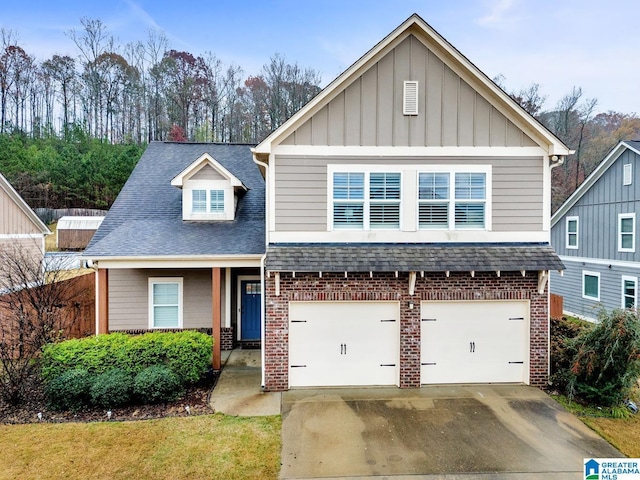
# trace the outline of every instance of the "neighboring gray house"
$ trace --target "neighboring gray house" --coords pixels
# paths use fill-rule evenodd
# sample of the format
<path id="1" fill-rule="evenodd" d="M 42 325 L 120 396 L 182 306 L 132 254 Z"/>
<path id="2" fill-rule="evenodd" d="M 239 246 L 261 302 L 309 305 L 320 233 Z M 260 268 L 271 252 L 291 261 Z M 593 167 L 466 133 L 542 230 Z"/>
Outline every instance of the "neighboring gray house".
<path id="1" fill-rule="evenodd" d="M 551 242 L 566 267 L 562 276 L 552 271 L 550 283 L 551 293 L 563 296 L 564 310 L 567 314 L 595 320 L 600 309 L 633 308 L 637 305 L 638 293 L 638 277 L 640 273 L 640 252 L 636 235 L 637 228 L 636 224 L 640 206 L 640 141 L 623 141 L 618 144 L 592 173 L 552 216 Z"/>
<path id="2" fill-rule="evenodd" d="M 258 168 L 252 160 L 250 146 L 237 144 L 203 144 L 151 142 L 82 256 L 97 268 L 97 332 L 127 331 L 136 332 L 159 329 L 201 329 L 212 332 L 215 339 L 214 368 L 220 368 L 220 349 L 229 349 L 239 342 L 259 344 L 261 338 L 260 321 L 261 290 L 260 267 L 265 248 L 264 223 L 265 184 Z"/>

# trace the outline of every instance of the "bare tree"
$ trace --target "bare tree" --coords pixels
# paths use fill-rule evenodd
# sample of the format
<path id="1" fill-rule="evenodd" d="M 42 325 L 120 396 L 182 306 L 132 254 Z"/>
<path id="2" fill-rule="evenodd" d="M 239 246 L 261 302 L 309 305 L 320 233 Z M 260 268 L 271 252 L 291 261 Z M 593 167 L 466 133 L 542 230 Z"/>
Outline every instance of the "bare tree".
<path id="1" fill-rule="evenodd" d="M 0 396 L 9 404 L 16 404 L 23 400 L 28 393 L 31 385 L 36 381 L 39 364 L 38 359 L 43 346 L 48 343 L 64 337 L 63 325 L 63 309 L 74 302 L 73 293 L 70 282 L 64 282 L 65 273 L 56 262 L 43 262 L 37 245 L 16 242 L 0 248 Z"/>

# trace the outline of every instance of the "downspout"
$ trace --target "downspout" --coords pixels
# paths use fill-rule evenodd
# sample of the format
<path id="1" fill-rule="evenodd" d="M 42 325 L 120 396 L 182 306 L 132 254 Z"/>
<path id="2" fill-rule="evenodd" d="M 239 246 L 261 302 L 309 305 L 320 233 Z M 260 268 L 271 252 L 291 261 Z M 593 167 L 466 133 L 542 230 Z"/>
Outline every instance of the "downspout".
<path id="1" fill-rule="evenodd" d="M 265 172 L 265 252 L 261 258 L 260 263 L 261 293 L 261 377 L 261 389 L 264 390 L 265 386 L 265 356 L 266 346 L 265 342 L 266 338 L 265 334 L 266 312 L 266 299 L 265 276 L 265 264 L 267 253 L 269 224 L 267 203 L 268 197 L 268 183 L 267 179 L 268 175 L 268 164 L 262 162 L 257 159 L 255 153 L 252 149 L 254 163 L 264 168 Z"/>

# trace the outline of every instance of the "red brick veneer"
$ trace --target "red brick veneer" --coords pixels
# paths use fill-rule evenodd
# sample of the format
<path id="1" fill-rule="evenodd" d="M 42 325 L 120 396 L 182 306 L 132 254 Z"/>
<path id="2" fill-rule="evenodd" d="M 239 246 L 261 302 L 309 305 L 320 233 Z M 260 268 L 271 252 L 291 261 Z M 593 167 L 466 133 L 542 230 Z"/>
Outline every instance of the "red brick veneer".
<path id="1" fill-rule="evenodd" d="M 538 294 L 538 272 L 527 272 L 524 278 L 520 272 L 502 272 L 499 278 L 495 272 L 477 273 L 472 277 L 470 272 L 452 273 L 448 277 L 444 273 L 425 273 L 424 277 L 417 275 L 414 296 L 409 295 L 409 273 L 399 273 L 397 279 L 394 273 L 374 273 L 372 278 L 368 273 L 349 274 L 346 279 L 343 274 L 298 274 L 294 277 L 288 273 L 280 273 L 280 296 L 275 296 L 275 275 L 266 278 L 265 385 L 266 391 L 280 391 L 288 389 L 288 301 L 400 301 L 400 388 L 420 387 L 420 301 L 437 300 L 530 300 L 530 384 L 538 386 L 546 385 L 548 378 L 549 346 L 548 293 Z M 409 310 L 409 300 L 413 300 L 414 308 Z"/>

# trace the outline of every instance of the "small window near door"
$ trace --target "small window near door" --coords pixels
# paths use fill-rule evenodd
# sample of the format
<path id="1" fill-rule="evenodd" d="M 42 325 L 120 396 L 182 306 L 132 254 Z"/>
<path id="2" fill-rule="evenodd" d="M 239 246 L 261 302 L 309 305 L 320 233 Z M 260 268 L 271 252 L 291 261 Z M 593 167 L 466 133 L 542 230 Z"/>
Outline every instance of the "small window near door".
<path id="1" fill-rule="evenodd" d="M 583 271 L 583 298 L 598 301 L 600 300 L 599 290 L 600 276 L 599 272 Z"/>
<path id="2" fill-rule="evenodd" d="M 622 276 L 622 308 L 628 309 L 631 308 L 635 308 L 637 301 L 637 277 Z"/>
<path id="3" fill-rule="evenodd" d="M 260 295 L 261 293 L 261 283 L 259 282 L 247 282 L 245 285 L 245 293 L 249 295 Z"/>

